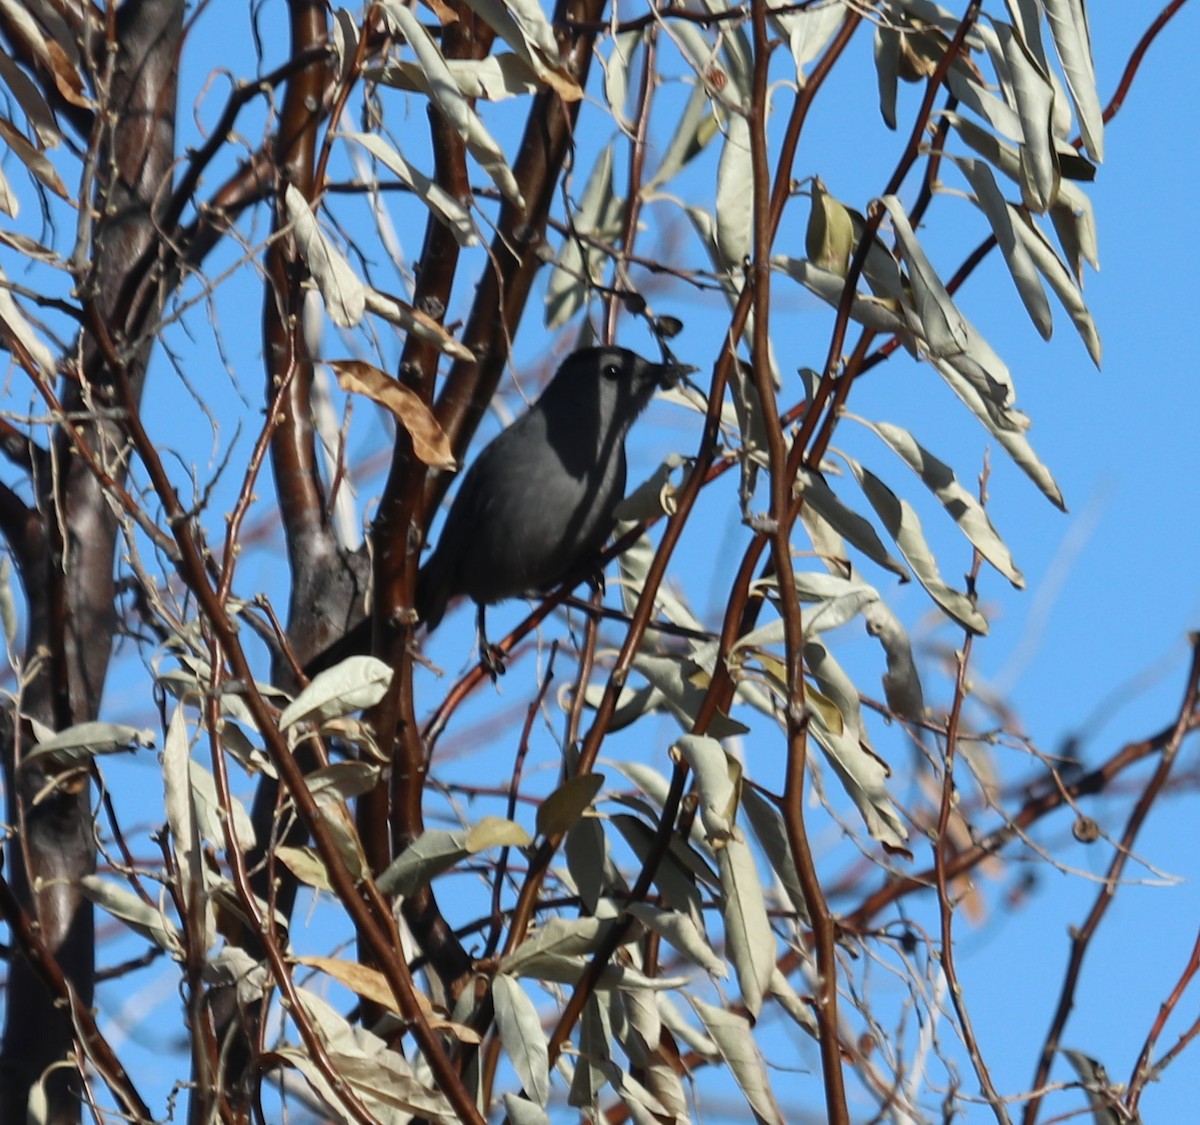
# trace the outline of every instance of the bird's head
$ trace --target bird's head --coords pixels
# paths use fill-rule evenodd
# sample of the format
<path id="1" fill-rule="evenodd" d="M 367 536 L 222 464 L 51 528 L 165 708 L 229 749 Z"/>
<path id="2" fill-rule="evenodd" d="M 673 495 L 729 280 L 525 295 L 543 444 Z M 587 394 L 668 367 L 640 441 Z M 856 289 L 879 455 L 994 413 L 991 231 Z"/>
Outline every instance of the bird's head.
<path id="1" fill-rule="evenodd" d="M 615 433 L 622 436 L 647 405 L 656 390 L 672 387 L 696 368 L 672 362 L 654 363 L 627 349 L 618 347 L 593 347 L 579 350 L 568 356 L 542 395 L 540 406 L 549 411 L 566 411 L 595 418 L 601 433 Z"/>

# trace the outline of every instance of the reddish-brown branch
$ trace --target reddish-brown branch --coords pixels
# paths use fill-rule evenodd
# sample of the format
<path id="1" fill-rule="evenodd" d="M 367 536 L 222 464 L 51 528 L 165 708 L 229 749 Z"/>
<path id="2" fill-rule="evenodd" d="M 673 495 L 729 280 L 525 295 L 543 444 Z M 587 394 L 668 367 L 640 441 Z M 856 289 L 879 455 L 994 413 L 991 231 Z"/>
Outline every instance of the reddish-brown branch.
<path id="1" fill-rule="evenodd" d="M 1034 1125 L 1042 1099 L 1040 1092 L 1046 1084 L 1050 1069 L 1061 1042 L 1061 1035 L 1072 1008 L 1085 957 L 1092 939 L 1116 894 L 1142 824 L 1170 776 L 1180 745 L 1197 723 L 1197 699 L 1200 692 L 1200 637 L 1193 636 L 1192 663 L 1185 692 L 1173 731 L 1163 748 L 1158 764 L 1133 808 L 1095 901 L 1082 926 L 1072 929 L 1071 950 L 1057 1006 L 1038 1061 L 1031 1087 L 1034 1093 L 1024 1110 L 1023 1125 Z"/>

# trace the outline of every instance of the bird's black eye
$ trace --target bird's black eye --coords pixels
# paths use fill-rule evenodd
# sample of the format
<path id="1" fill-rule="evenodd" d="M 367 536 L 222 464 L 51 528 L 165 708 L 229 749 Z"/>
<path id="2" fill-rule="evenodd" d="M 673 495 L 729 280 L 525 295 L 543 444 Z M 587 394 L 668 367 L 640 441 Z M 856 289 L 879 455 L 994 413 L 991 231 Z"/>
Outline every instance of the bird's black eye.
<path id="1" fill-rule="evenodd" d="M 620 373 L 620 366 L 615 362 L 610 361 L 604 365 L 603 372 L 604 377 L 611 379 L 616 379 Z"/>

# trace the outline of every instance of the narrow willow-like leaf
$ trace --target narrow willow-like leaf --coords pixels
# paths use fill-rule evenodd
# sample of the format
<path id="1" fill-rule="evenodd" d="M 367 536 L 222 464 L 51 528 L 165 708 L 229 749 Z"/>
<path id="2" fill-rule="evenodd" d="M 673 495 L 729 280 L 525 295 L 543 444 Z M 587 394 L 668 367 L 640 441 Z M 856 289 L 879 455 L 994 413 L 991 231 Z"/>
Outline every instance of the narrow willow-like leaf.
<path id="1" fill-rule="evenodd" d="M 1022 174 L 1021 184 L 1023 203 L 1037 213 L 1045 212 L 1053 202 L 1057 194 L 1059 174 L 1053 141 L 1052 122 L 1055 92 L 1045 72 L 1040 68 L 1016 30 L 1008 25 L 998 22 L 994 27 L 1000 39 L 1013 84 L 1017 112 L 1021 122 L 1022 140 L 1020 151 Z"/>
<path id="2" fill-rule="evenodd" d="M 524 199 L 500 148 L 461 92 L 438 47 L 413 13 L 395 0 L 381 0 L 388 18 L 407 39 L 430 86 L 431 97 L 441 113 L 464 140 L 471 154 L 493 181 L 504 196 L 519 207 L 524 207 Z"/>
<path id="3" fill-rule="evenodd" d="M 513 1125 L 550 1125 L 550 1118 L 544 1109 L 529 1100 L 510 1091 L 506 1091 L 502 1094 L 507 1120 Z"/>
<path id="4" fill-rule="evenodd" d="M 544 1107 L 549 1099 L 549 1060 L 547 1042 L 536 1007 L 517 980 L 503 973 L 498 973 L 492 981 L 492 994 L 498 1031 L 502 1046 L 512 1062 L 527 1095 L 538 1105 Z"/>
<path id="5" fill-rule="evenodd" d="M 719 132 L 718 123 L 706 90 L 702 85 L 697 84 L 693 88 L 680 119 L 671 132 L 667 147 L 654 174 L 641 190 L 641 196 L 647 197 L 670 180 L 705 148 Z"/>
<path id="6" fill-rule="evenodd" d="M 158 908 L 148 903 L 123 885 L 96 875 L 85 875 L 79 878 L 79 887 L 87 898 L 174 957 L 182 956 L 183 944 L 176 925 Z"/>
<path id="7" fill-rule="evenodd" d="M 377 134 L 347 133 L 341 135 L 363 147 L 417 195 L 437 219 L 450 229 L 459 245 L 469 247 L 479 241 L 469 210 L 442 188 L 432 179 L 410 165 L 401 154 Z"/>
<path id="8" fill-rule="evenodd" d="M 460 91 L 467 98 L 496 102 L 536 93 L 541 86 L 536 73 L 524 59 L 512 52 L 498 52 L 481 60 L 447 59 L 446 64 Z M 419 65 L 408 61 L 397 61 L 382 67 L 364 68 L 364 77 L 392 88 L 431 94 L 430 85 Z"/>
<path id="9" fill-rule="evenodd" d="M 866 608 L 864 616 L 869 634 L 878 639 L 885 652 L 886 668 L 882 678 L 885 700 L 895 716 L 914 722 L 924 721 L 926 712 L 923 688 L 913 656 L 911 643 L 907 632 L 897 617 L 882 600 Z"/>
<path id="10" fill-rule="evenodd" d="M 641 924 L 664 939 L 681 953 L 711 974 L 723 978 L 727 977 L 728 971 L 725 963 L 714 951 L 708 938 L 686 914 L 645 903 L 630 903 L 627 909 Z"/>
<path id="11" fill-rule="evenodd" d="M 567 1104 L 573 1108 L 584 1109 L 597 1107 L 599 1095 L 607 1083 L 604 1072 L 597 1062 L 611 1058 L 612 1031 L 605 1007 L 600 1001 L 596 994 L 591 994 L 585 1003 L 579 1025 L 579 1050 L 575 1062 L 575 1068 L 567 1098 Z"/>
<path id="12" fill-rule="evenodd" d="M 881 199 L 890 216 L 897 238 L 900 252 L 908 267 L 918 328 L 931 355 L 950 356 L 964 351 L 968 342 L 965 321 L 920 245 L 910 225 L 903 206 L 897 198 L 889 195 Z"/>
<path id="13" fill-rule="evenodd" d="M 95 756 L 123 752 L 134 752 L 138 746 L 153 746 L 153 732 L 148 729 L 140 729 L 124 724 L 107 723 L 98 721 L 85 721 L 38 740 L 36 744 L 23 755 L 23 763 L 44 758 L 56 765 L 64 768 L 86 763 Z"/>
<path id="14" fill-rule="evenodd" d="M 1103 161 L 1103 112 L 1097 92 L 1088 21 L 1084 0 L 1043 0 L 1048 23 L 1080 124 L 1080 129 L 1087 151 L 1098 162 Z"/>
<path id="15" fill-rule="evenodd" d="M 25 167 L 28 172 L 40 183 L 62 199 L 70 201 L 71 196 L 52 162 L 42 151 L 28 140 L 20 130 L 5 118 L 0 117 L 0 141 L 4 142 L 9 150 Z"/>
<path id="16" fill-rule="evenodd" d="M 1024 577 L 1014 563 L 1010 552 L 991 522 L 985 510 L 976 497 L 958 482 L 952 469 L 924 448 L 906 429 L 887 422 L 872 423 L 864 420 L 864 424 L 874 431 L 922 480 L 923 484 L 934 494 L 962 532 L 992 566 L 1019 588 L 1024 588 Z"/>
<path id="17" fill-rule="evenodd" d="M 831 271 L 824 269 L 805 259 L 777 256 L 772 259 L 772 266 L 785 272 L 835 309 L 839 307 L 846 283 L 843 277 Z M 899 304 L 894 301 L 855 293 L 850 310 L 851 319 L 874 332 L 905 336 L 909 336 L 909 326 L 899 312 Z"/>
<path id="18" fill-rule="evenodd" d="M 361 321 L 366 305 L 365 287 L 346 259 L 323 234 L 308 202 L 294 185 L 287 184 L 284 200 L 297 248 L 320 292 L 331 319 L 339 327 L 353 327 Z"/>
<path id="19" fill-rule="evenodd" d="M 722 885 L 722 916 L 725 928 L 727 954 L 733 963 L 744 1005 L 754 1019 L 759 1015 L 775 964 L 776 945 L 766 908 L 761 881 L 753 856 L 740 830 L 735 830 L 734 835 L 717 852 L 718 868 Z"/>
<path id="20" fill-rule="evenodd" d="M 896 103 L 898 87 L 900 40 L 900 30 L 881 20 L 876 22 L 874 32 L 874 58 L 879 96 L 880 113 L 887 127 L 894 131 L 897 125 L 896 114 Z"/>
<path id="21" fill-rule="evenodd" d="M 908 502 L 898 497 L 877 477 L 864 467 L 848 458 L 848 463 L 863 489 L 865 495 L 877 513 L 921 584 L 947 614 L 965 628 L 977 634 L 987 633 L 987 621 L 965 594 L 952 588 L 941 578 L 935 558 L 924 536 L 919 519 Z"/>
<path id="22" fill-rule="evenodd" d="M 770 1087 L 768 1073 L 751 1032 L 749 1021 L 738 1013 L 711 1005 L 694 996 L 688 996 L 689 1000 L 709 1034 L 715 1042 L 758 1122 L 768 1125 L 783 1125 L 784 1120 Z"/>
<path id="23" fill-rule="evenodd" d="M 684 729 L 691 729 L 704 699 L 705 689 L 693 682 L 699 667 L 682 656 L 660 656 L 640 652 L 635 659 L 634 666 L 661 694 L 666 704 L 679 720 Z M 708 727 L 710 732 L 715 738 L 725 738 L 747 733 L 747 728 L 739 721 L 718 713 Z"/>
<path id="24" fill-rule="evenodd" d="M 39 144 L 44 149 L 58 148 L 62 141 L 62 135 L 58 127 L 53 113 L 38 87 L 16 64 L 6 52 L 0 52 L 0 79 L 19 104 L 29 123 L 36 133 Z"/>
<path id="25" fill-rule="evenodd" d="M 640 28 L 617 33 L 612 40 L 612 48 L 607 57 L 596 56 L 604 71 L 604 82 L 605 100 L 614 119 L 627 134 L 632 135 L 633 126 L 625 112 L 629 83 L 629 71 L 634 58 L 646 35 L 646 31 Z"/>
<path id="26" fill-rule="evenodd" d="M 378 877 L 377 883 L 381 892 L 390 896 L 408 896 L 425 886 L 437 875 L 451 868 L 469 853 L 465 845 L 465 832 L 430 829 L 424 832 L 405 849 Z"/>
<path id="27" fill-rule="evenodd" d="M 802 87 L 807 80 L 803 69 L 819 55 L 847 15 L 847 8 L 840 3 L 819 3 L 805 9 L 796 9 L 793 5 L 780 3 L 775 6 L 781 10 L 768 9 L 769 18 L 786 34 L 796 70 L 797 83 Z"/>
<path id="28" fill-rule="evenodd" d="M 888 551 L 872 525 L 865 518 L 848 508 L 831 490 L 821 475 L 808 470 L 803 470 L 798 474 L 796 488 L 803 493 L 805 504 L 811 504 L 820 516 L 840 535 L 874 562 L 897 575 L 905 582 L 911 577 L 906 567 Z"/>
<path id="29" fill-rule="evenodd" d="M 858 809 L 871 836 L 890 850 L 903 851 L 909 835 L 885 786 L 890 773 L 884 762 L 870 750 L 862 720 L 858 689 L 825 647 L 819 641 L 808 641 L 804 648 L 804 662 L 822 694 L 836 710 L 841 722 L 831 723 L 820 707 L 812 709 L 812 732 L 847 793 Z"/>
<path id="30" fill-rule="evenodd" d="M 742 808 L 746 814 L 749 825 L 797 915 L 802 922 L 809 923 L 808 908 L 797 873 L 795 861 L 787 836 L 782 816 L 774 804 L 765 797 L 753 786 L 745 786 L 742 795 Z"/>
<path id="31" fill-rule="evenodd" d="M 1049 470 L 1038 457 L 1025 435 L 1029 424 L 1027 418 L 1018 411 L 1001 408 L 983 397 L 972 383 L 958 372 L 952 364 L 935 360 L 934 366 L 952 389 L 1025 473 L 1054 505 L 1065 511 L 1065 503 L 1061 491 Z"/>
<path id="32" fill-rule="evenodd" d="M 1101 341 L 1093 319 L 1084 302 L 1082 294 L 1066 266 L 1058 257 L 1044 235 L 1031 217 L 1018 215 L 1015 228 L 1032 260 L 1048 281 L 1070 317 L 1092 360 L 1099 368 L 1102 356 Z"/>
<path id="33" fill-rule="evenodd" d="M 716 242 L 724 269 L 738 271 L 750 253 L 753 218 L 753 192 L 749 189 L 753 178 L 748 120 L 740 114 L 733 114 L 727 119 L 724 144 L 718 167 L 716 193 Z"/>
<path id="34" fill-rule="evenodd" d="M 955 156 L 954 161 L 971 183 L 977 202 L 987 217 L 1023 304 L 1040 335 L 1047 340 L 1052 336 L 1053 324 L 1048 300 L 1033 260 L 1014 226 L 1022 221 L 1015 209 L 1004 198 L 989 167 L 980 161 Z"/>

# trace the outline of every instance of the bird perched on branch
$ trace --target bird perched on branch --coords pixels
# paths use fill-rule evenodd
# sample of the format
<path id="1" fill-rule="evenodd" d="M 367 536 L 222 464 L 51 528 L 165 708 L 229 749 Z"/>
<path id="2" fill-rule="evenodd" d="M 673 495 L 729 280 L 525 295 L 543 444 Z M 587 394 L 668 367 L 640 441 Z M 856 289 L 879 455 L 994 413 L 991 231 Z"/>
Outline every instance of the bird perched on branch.
<path id="1" fill-rule="evenodd" d="M 487 651 L 483 635 L 483 607 L 514 597 L 544 591 L 577 574 L 580 578 L 613 529 L 615 509 L 624 494 L 626 479 L 625 437 L 656 391 L 670 387 L 696 368 L 671 362 L 655 363 L 619 346 L 580 349 L 567 357 L 536 403 L 485 447 L 467 471 L 451 503 L 437 546 L 419 573 L 415 609 L 430 632 L 440 623 L 451 599 L 466 595 L 478 604 L 481 650 Z M 310 663 L 306 671 L 311 675 L 350 655 L 370 651 L 370 620 L 362 622 Z"/>

